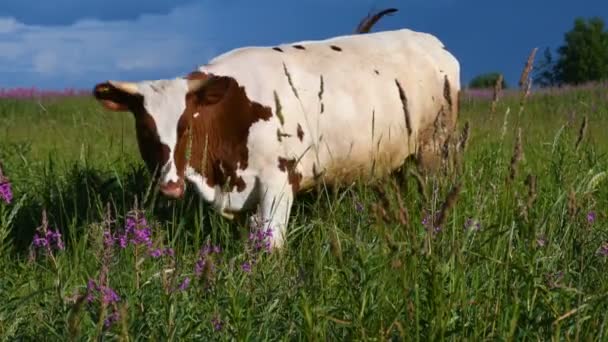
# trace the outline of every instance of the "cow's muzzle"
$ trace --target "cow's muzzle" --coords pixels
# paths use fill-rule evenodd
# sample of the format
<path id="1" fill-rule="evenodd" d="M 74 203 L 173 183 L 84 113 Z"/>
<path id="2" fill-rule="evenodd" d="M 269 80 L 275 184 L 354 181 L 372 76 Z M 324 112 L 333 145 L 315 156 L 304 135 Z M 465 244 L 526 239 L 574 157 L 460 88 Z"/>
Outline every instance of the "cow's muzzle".
<path id="1" fill-rule="evenodd" d="M 183 197 L 185 188 L 183 180 L 180 179 L 178 182 L 175 182 L 171 181 L 167 183 L 163 184 L 160 185 L 160 192 L 165 196 L 174 199 L 179 199 Z"/>

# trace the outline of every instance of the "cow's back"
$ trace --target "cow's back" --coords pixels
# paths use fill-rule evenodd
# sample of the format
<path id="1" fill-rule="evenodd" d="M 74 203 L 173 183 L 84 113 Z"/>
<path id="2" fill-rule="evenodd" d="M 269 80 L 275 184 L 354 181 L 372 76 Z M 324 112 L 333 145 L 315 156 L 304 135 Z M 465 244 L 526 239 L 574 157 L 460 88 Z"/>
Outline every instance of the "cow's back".
<path id="1" fill-rule="evenodd" d="M 360 176 L 369 176 L 371 171 L 382 173 L 399 166 L 407 156 L 416 152 L 418 132 L 432 123 L 442 106 L 446 106 L 444 87 L 446 74 L 453 91 L 450 96 L 456 96 L 460 87 L 458 62 L 443 46 L 439 40 L 431 35 L 405 29 L 360 35 L 343 36 L 319 41 L 304 41 L 270 47 L 253 47 L 237 49 L 216 58 L 200 70 L 233 77 L 245 88 L 250 99 L 272 108 L 274 114 L 273 125 L 260 126 L 258 135 L 253 132 L 249 145 L 251 164 L 263 169 L 274 154 L 299 160 L 298 167 L 303 176 L 301 189 L 309 187 L 316 175 L 323 173 L 326 182 L 349 182 Z"/>

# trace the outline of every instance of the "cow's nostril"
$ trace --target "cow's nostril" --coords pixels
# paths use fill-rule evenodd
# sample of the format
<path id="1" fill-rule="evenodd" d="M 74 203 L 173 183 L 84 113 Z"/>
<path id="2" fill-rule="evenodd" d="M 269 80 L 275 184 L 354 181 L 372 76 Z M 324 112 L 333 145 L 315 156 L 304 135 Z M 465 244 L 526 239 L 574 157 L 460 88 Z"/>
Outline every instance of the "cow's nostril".
<path id="1" fill-rule="evenodd" d="M 163 184 L 161 184 L 160 189 L 161 193 L 166 196 L 171 198 L 176 199 L 183 197 L 184 191 L 184 186 L 183 182 L 176 182 L 170 181 L 170 182 Z"/>

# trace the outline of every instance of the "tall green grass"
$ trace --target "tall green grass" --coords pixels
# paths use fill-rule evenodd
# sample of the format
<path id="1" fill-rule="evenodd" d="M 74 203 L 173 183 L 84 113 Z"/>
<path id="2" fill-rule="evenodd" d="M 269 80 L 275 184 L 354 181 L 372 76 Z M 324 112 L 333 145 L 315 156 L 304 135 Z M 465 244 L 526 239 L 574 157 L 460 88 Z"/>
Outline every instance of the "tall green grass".
<path id="1" fill-rule="evenodd" d="M 228 222 L 191 194 L 177 203 L 157 196 L 136 150 L 132 116 L 105 112 L 88 97 L 46 101 L 1 100 L 0 105 L 0 159 L 16 195 L 11 205 L 0 204 L 0 236 L 3 240 L 0 258 L 0 336 L 7 340 L 125 339 L 166 340 L 533 340 L 608 339 L 608 258 L 599 252 L 608 239 L 608 90 L 600 86 L 556 94 L 532 95 L 521 112 L 518 98 L 506 98 L 492 114 L 487 100 L 466 97 L 461 106 L 460 126 L 469 121 L 470 133 L 466 150 L 444 171 L 432 176 L 419 176 L 410 163 L 397 174 L 374 183 L 333 190 L 323 189 L 299 197 L 292 212 L 287 249 L 278 255 L 254 251 L 245 219 Z M 104 248 L 103 230 L 120 231 L 136 200 L 152 227 L 154 248 L 173 248 L 175 255 L 153 258 L 143 246 Z M 49 254 L 30 245 L 44 209 L 51 229 L 59 229 L 66 246 Z M 106 306 L 86 298 L 88 281 L 101 279 L 121 296 L 119 301 Z M 195 273 L 201 250 L 206 244 L 222 247 L 220 252 L 206 255 L 202 274 Z M 513 158 L 517 131 L 521 128 L 520 158 Z M 578 148 L 579 132 L 584 116 L 588 124 Z M 118 319 L 107 327 L 103 323 L 115 312 Z M 432 221 L 442 211 L 442 222 Z M 590 223 L 588 213 L 596 214 Z"/>

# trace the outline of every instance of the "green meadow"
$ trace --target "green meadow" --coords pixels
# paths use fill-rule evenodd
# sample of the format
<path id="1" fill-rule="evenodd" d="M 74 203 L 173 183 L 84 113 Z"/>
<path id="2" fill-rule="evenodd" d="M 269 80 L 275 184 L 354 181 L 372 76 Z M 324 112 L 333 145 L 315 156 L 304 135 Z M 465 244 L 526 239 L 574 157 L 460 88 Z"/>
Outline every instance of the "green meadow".
<path id="1" fill-rule="evenodd" d="M 600 85 L 533 92 L 522 105 L 519 93 L 506 93 L 491 111 L 491 99 L 463 91 L 458 130 L 453 138 L 459 147 L 449 149 L 441 171 L 425 175 L 411 162 L 390 177 L 337 189 L 322 187 L 297 197 L 290 222 L 287 248 L 282 253 L 267 253 L 257 234 L 250 235 L 245 218 L 227 221 L 190 192 L 182 201 L 168 201 L 157 194 L 138 154 L 132 114 L 106 112 L 91 98 L 0 99 L 0 162 L 14 194 L 10 205 L 0 200 L 0 336 L 4 340 L 64 341 L 69 340 L 309 340 L 313 341 L 558 340 L 607 341 L 608 331 L 608 86 Z M 140 234 L 121 241 L 126 226 L 133 226 Z"/>

